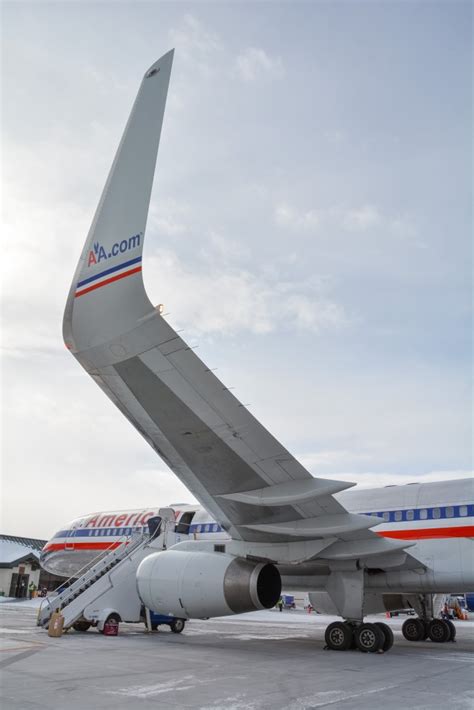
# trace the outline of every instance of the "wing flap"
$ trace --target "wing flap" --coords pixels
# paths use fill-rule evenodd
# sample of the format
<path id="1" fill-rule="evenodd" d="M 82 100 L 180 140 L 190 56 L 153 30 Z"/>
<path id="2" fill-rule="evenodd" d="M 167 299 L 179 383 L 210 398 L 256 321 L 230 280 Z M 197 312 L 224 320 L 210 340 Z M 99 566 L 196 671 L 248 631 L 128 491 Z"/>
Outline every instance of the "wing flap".
<path id="1" fill-rule="evenodd" d="M 228 500 L 233 500 L 248 504 L 266 507 L 278 505 L 299 503 L 307 501 L 311 501 L 317 498 L 325 497 L 347 489 L 355 484 L 351 483 L 324 479 L 310 479 L 308 480 L 294 481 L 273 485 L 259 489 L 237 493 L 226 494 L 219 496 Z"/>
<path id="2" fill-rule="evenodd" d="M 254 524 L 242 526 L 247 528 L 272 534 L 285 535 L 292 537 L 306 537 L 310 538 L 332 536 L 344 533 L 349 533 L 354 531 L 365 530 L 373 526 L 373 519 L 368 516 L 360 515 L 356 514 L 344 513 L 345 514 L 323 515 L 313 518 L 275 523 L 265 524 Z"/>

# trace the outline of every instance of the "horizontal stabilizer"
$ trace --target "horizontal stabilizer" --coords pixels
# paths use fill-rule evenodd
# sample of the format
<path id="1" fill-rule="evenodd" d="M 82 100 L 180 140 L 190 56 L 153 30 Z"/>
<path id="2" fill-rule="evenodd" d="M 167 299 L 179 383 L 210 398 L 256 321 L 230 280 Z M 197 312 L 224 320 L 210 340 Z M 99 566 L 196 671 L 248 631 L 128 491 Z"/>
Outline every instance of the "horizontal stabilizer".
<path id="1" fill-rule="evenodd" d="M 354 483 L 315 478 L 315 479 L 291 481 L 254 490 L 222 495 L 219 497 L 247 504 L 265 507 L 296 504 L 336 493 L 356 485 Z"/>
<path id="2" fill-rule="evenodd" d="M 322 537 L 342 534 L 370 528 L 374 526 L 374 519 L 369 516 L 346 513 L 341 514 L 327 515 L 317 517 L 285 522 L 265 524 L 252 524 L 242 525 L 241 527 L 266 533 L 295 537 Z"/>
<path id="3" fill-rule="evenodd" d="M 375 537 L 353 541 L 340 541 L 336 542 L 329 548 L 321 552 L 319 556 L 321 558 L 331 560 L 344 560 L 357 559 L 374 555 L 387 554 L 405 549 L 416 543 L 408 543 L 404 540 L 400 541 L 389 540 L 385 538 Z"/>

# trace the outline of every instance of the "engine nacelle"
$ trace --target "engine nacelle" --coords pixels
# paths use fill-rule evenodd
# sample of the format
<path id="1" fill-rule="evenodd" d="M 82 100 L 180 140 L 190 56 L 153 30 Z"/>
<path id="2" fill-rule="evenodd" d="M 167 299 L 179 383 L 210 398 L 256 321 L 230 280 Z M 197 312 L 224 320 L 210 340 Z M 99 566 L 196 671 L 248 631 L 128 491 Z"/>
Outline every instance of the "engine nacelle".
<path id="1" fill-rule="evenodd" d="M 146 557 L 140 564 L 137 571 L 137 587 L 140 598 L 145 606 L 158 613 L 171 615 L 181 618 L 205 618 L 235 614 L 274 607 L 281 595 L 281 582 L 280 573 L 274 565 L 267 563 L 257 563 L 222 553 L 169 550 L 154 553 Z"/>

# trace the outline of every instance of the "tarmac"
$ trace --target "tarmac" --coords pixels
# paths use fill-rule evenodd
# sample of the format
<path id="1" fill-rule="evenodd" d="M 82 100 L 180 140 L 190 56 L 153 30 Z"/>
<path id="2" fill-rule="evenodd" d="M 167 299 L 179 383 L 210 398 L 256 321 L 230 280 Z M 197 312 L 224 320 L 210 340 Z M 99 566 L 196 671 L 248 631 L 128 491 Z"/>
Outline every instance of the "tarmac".
<path id="1" fill-rule="evenodd" d="M 231 710 L 309 710 L 317 708 L 353 710 L 372 708 L 392 708 L 470 710 L 474 707 L 474 621 L 457 622 L 457 642 L 439 645 L 431 642 L 412 643 L 405 641 L 400 630 L 404 617 L 386 620 L 395 632 L 395 646 L 387 654 L 364 654 L 358 651 L 337 652 L 324 650 L 324 630 L 333 618 L 297 611 L 271 611 L 204 621 L 188 621 L 182 634 L 175 634 L 162 626 L 158 632 L 146 633 L 142 625 L 121 623 L 118 637 L 106 637 L 94 630 L 82 633 L 71 631 L 59 638 L 50 638 L 45 631 L 35 626 L 36 610 L 34 602 L 15 602 L 0 605 L 0 638 L 1 710 L 37 710 L 63 708 L 68 710 L 137 708 L 143 710 L 164 706 L 168 709 Z"/>

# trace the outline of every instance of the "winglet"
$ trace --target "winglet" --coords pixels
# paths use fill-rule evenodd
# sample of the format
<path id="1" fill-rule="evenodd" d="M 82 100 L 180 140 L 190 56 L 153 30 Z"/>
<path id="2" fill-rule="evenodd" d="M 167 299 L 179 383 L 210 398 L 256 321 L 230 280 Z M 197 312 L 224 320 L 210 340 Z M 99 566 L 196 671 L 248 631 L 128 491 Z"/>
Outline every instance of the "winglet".
<path id="1" fill-rule="evenodd" d="M 63 333 L 66 346 L 74 353 L 102 343 L 133 328 L 138 319 L 151 312 L 153 308 L 144 290 L 141 265 L 146 223 L 173 58 L 173 49 L 149 67 L 145 73 L 101 197 L 75 273 L 66 305 L 63 323 Z"/>

